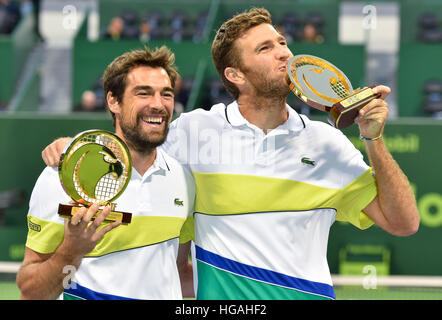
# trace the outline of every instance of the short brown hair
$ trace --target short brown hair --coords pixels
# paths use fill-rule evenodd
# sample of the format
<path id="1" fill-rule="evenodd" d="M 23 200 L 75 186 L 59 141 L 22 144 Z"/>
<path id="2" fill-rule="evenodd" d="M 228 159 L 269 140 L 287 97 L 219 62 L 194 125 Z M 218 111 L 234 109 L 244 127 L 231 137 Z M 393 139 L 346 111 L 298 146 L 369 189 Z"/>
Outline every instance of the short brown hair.
<path id="1" fill-rule="evenodd" d="M 133 50 L 125 53 L 114 59 L 108 66 L 104 72 L 103 77 L 103 88 L 105 96 L 106 106 L 107 104 L 107 96 L 108 92 L 112 92 L 112 94 L 120 103 L 123 99 L 123 97 L 126 87 L 127 74 L 134 68 L 139 66 L 160 67 L 166 71 L 170 79 L 172 88 L 174 88 L 177 77 L 179 76 L 175 64 L 175 56 L 165 45 L 152 51 L 146 45 L 143 49 Z M 115 125 L 115 114 L 109 110 L 109 107 L 108 109 L 112 116 L 114 127 Z"/>
<path id="2" fill-rule="evenodd" d="M 273 25 L 272 24 L 271 16 L 268 10 L 261 8 L 253 8 L 235 16 L 222 24 L 218 30 L 212 43 L 211 51 L 214 64 L 217 71 L 227 91 L 232 95 L 235 100 L 239 95 L 239 89 L 225 77 L 224 72 L 225 68 L 229 67 L 240 68 L 241 66 L 240 52 L 235 47 L 235 41 L 251 28 L 264 23 Z"/>

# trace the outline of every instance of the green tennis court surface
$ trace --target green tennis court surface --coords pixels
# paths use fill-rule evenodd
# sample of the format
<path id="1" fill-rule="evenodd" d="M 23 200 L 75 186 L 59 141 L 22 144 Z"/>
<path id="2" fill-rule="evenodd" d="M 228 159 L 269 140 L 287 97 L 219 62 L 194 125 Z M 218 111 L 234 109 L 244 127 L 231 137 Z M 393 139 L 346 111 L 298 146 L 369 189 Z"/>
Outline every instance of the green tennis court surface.
<path id="1" fill-rule="evenodd" d="M 372 289 L 368 290 L 366 289 L 349 287 L 351 288 L 335 288 L 335 291 L 337 300 L 442 300 L 442 288 L 390 288 Z M 0 283 L 0 300 L 15 300 L 19 299 L 20 293 L 14 281 L 4 281 Z"/>
<path id="2" fill-rule="evenodd" d="M 16 282 L 7 281 L 9 282 L 0 282 L 0 300 L 15 300 L 19 299 L 20 295 L 20 292 L 18 288 L 15 283 Z"/>
<path id="3" fill-rule="evenodd" d="M 368 289 L 360 288 L 335 288 L 335 292 L 337 300 L 442 300 L 442 288 L 400 288 L 396 287 L 394 288 Z"/>

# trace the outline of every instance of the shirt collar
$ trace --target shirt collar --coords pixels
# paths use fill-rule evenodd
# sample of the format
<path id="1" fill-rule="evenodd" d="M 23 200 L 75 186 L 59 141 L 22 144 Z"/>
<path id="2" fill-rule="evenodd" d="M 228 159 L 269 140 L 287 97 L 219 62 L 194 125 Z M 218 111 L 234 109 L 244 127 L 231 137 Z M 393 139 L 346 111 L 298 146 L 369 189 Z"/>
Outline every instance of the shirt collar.
<path id="1" fill-rule="evenodd" d="M 283 129 L 288 130 L 292 132 L 296 132 L 302 130 L 305 126 L 304 122 L 299 114 L 292 108 L 286 103 L 286 109 L 289 115 L 288 119 L 281 125 L 274 129 Z M 228 122 L 233 126 L 238 127 L 244 125 L 251 125 L 243 116 L 239 110 L 239 107 L 237 101 L 234 101 L 226 107 L 226 117 Z"/>
<path id="2" fill-rule="evenodd" d="M 240 126 L 245 125 L 249 123 L 242 115 L 239 110 L 238 104 L 237 101 L 234 101 L 226 107 L 226 117 L 228 122 L 233 126 Z"/>
<path id="3" fill-rule="evenodd" d="M 165 159 L 164 153 L 161 148 L 156 148 L 157 153 L 156 155 L 156 159 L 154 160 L 153 167 L 155 167 L 163 169 L 167 171 L 170 171 L 170 169 Z"/>
<path id="4" fill-rule="evenodd" d="M 157 154 L 156 152 L 156 157 L 153 163 L 143 175 L 142 177 L 139 172 L 133 168 L 132 172 L 132 176 L 131 178 L 135 179 L 139 179 L 143 180 L 150 176 L 158 171 L 162 170 L 166 172 L 171 170 L 170 169 L 165 159 L 164 153 L 165 152 L 160 149 L 162 148 L 156 148 Z"/>

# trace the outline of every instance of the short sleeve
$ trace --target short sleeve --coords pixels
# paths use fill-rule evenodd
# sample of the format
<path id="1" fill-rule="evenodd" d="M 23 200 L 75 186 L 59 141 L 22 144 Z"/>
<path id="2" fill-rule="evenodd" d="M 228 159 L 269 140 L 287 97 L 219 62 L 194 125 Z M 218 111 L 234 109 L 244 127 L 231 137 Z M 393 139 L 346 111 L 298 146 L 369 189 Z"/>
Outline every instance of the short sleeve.
<path id="1" fill-rule="evenodd" d="M 47 167 L 43 170 L 36 183 L 32 192 L 29 205 L 29 210 L 27 218 L 28 226 L 28 233 L 26 243 L 27 247 L 39 253 L 51 253 L 56 250 L 63 240 L 64 232 L 64 221 L 57 213 L 59 203 L 68 203 L 70 200 L 69 196 L 64 192 L 58 177 L 58 173 L 56 168 Z"/>

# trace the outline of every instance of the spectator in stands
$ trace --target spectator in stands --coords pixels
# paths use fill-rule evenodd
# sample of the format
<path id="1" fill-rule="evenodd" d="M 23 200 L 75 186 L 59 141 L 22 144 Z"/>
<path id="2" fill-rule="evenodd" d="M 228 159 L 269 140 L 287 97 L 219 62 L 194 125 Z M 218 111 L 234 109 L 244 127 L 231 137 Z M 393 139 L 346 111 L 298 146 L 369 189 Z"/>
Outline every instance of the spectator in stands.
<path id="1" fill-rule="evenodd" d="M 201 11 L 197 16 L 195 20 L 195 28 L 193 32 L 192 40 L 195 44 L 196 43 L 200 42 L 203 38 L 204 32 L 207 24 L 208 12 L 206 11 Z"/>
<path id="2" fill-rule="evenodd" d="M 124 21 L 122 18 L 118 17 L 114 17 L 111 21 L 105 32 L 103 36 L 103 38 L 107 39 L 118 40 L 122 37 L 123 30 L 124 28 Z"/>
<path id="3" fill-rule="evenodd" d="M 125 10 L 120 13 L 119 18 L 120 16 L 123 21 L 123 28 L 121 36 L 121 38 L 130 39 L 137 39 L 139 34 L 138 16 L 136 12 L 132 10 Z"/>
<path id="4" fill-rule="evenodd" d="M 291 11 L 285 13 L 281 18 L 278 24 L 278 30 L 286 39 L 288 44 L 300 40 L 302 37 L 302 27 L 303 21 L 298 15 L 298 13 Z"/>
<path id="5" fill-rule="evenodd" d="M 287 42 L 287 44 L 292 44 L 294 40 L 292 35 L 287 32 L 286 31 L 285 27 L 281 25 L 282 26 L 277 26 L 277 29 L 281 35 L 283 35 Z"/>
<path id="6" fill-rule="evenodd" d="M 163 27 L 164 25 L 165 18 L 164 18 L 162 13 L 155 11 L 149 11 L 149 12 L 145 14 L 143 20 L 148 23 L 150 27 L 149 36 L 150 39 L 159 39 L 163 37 L 165 31 Z"/>
<path id="7" fill-rule="evenodd" d="M 170 39 L 174 42 L 182 42 L 180 41 L 191 39 L 194 31 L 190 23 L 190 18 L 186 12 L 181 11 L 177 11 L 172 14 L 170 21 L 170 28 L 171 26 L 170 35 Z"/>
<path id="8" fill-rule="evenodd" d="M 317 29 L 316 28 L 313 24 L 309 23 L 306 23 L 303 30 L 303 41 L 313 43 L 323 43 L 324 39 L 322 35 L 318 33 Z"/>
<path id="9" fill-rule="evenodd" d="M 427 43 L 442 43 L 442 30 L 440 27 L 439 17 L 433 12 L 425 12 L 421 14 L 418 20 L 418 40 Z"/>
<path id="10" fill-rule="evenodd" d="M 94 92 L 90 90 L 86 90 L 82 95 L 82 98 L 81 103 L 77 104 L 74 108 L 74 111 L 87 112 L 98 112 L 105 111 L 105 109 L 104 105 L 100 104 L 97 98 L 97 96 Z"/>
<path id="11" fill-rule="evenodd" d="M 148 42 L 151 38 L 150 34 L 151 30 L 151 26 L 150 25 L 147 21 L 143 21 L 140 25 L 139 29 L 139 33 L 138 38 L 141 42 Z"/>
<path id="12" fill-rule="evenodd" d="M 17 5 L 13 2 L 9 0 L 0 0 L 0 34 L 10 34 L 18 23 L 20 19 L 20 11 Z"/>

